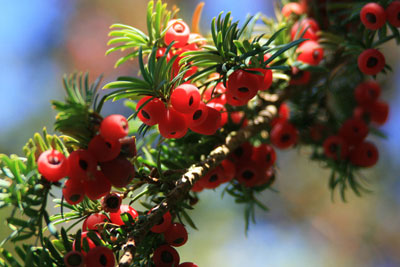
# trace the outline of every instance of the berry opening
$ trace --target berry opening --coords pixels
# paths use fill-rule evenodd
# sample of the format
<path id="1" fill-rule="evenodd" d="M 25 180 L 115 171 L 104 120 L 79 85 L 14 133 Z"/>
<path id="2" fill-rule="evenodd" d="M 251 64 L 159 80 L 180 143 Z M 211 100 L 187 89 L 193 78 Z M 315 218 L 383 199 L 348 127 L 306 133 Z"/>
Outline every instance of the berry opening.
<path id="1" fill-rule="evenodd" d="M 215 182 L 214 181 L 218 180 L 218 176 L 215 174 L 213 175 L 209 178 L 210 183 L 211 182 Z"/>
<path id="2" fill-rule="evenodd" d="M 291 137 L 290 138 L 290 134 L 286 134 L 288 133 L 284 134 L 283 134 L 280 139 L 282 143 L 283 142 L 284 143 L 289 141 Z"/>
<path id="3" fill-rule="evenodd" d="M 149 120 L 150 120 L 151 117 L 150 116 L 146 111 L 142 110 L 141 112 L 143 117 Z"/>
<path id="4" fill-rule="evenodd" d="M 318 50 L 314 50 L 312 55 L 314 60 L 317 60 L 319 58 L 320 54 Z"/>
<path id="5" fill-rule="evenodd" d="M 107 257 L 103 254 L 102 254 L 99 259 L 100 264 L 104 266 L 108 265 L 107 264 Z"/>
<path id="6" fill-rule="evenodd" d="M 249 89 L 246 87 L 241 87 L 237 89 L 240 90 L 238 91 L 245 93 L 249 92 Z"/>
<path id="7" fill-rule="evenodd" d="M 247 180 L 249 180 L 253 178 L 254 177 L 254 173 L 252 171 L 248 170 L 247 170 L 243 172 L 242 177 Z"/>
<path id="8" fill-rule="evenodd" d="M 332 153 L 336 153 L 338 150 L 338 145 L 336 144 L 331 144 L 329 147 L 329 151 Z"/>
<path id="9" fill-rule="evenodd" d="M 79 161 L 79 165 L 81 168 L 82 169 L 86 171 L 88 167 L 88 163 L 84 160 L 80 159 Z"/>
<path id="10" fill-rule="evenodd" d="M 372 23 L 376 23 L 377 20 L 375 14 L 371 13 L 367 13 L 366 16 L 366 20 L 367 18 L 368 22 Z"/>
<path id="11" fill-rule="evenodd" d="M 79 253 L 75 253 L 73 254 L 68 256 L 67 261 L 67 263 L 71 266 L 78 266 L 82 264 L 83 260 L 82 255 L 78 254 Z"/>
<path id="12" fill-rule="evenodd" d="M 185 239 L 183 238 L 179 238 L 175 240 L 174 241 L 173 243 L 178 245 L 179 244 L 183 243 Z"/>
<path id="13" fill-rule="evenodd" d="M 194 112 L 193 116 L 193 120 L 198 120 L 202 115 L 202 110 L 196 110 L 198 111 Z"/>
<path id="14" fill-rule="evenodd" d="M 183 25 L 179 23 L 175 23 L 173 26 L 174 31 L 176 31 L 178 33 L 183 33 L 184 31 L 184 27 Z"/>
<path id="15" fill-rule="evenodd" d="M 193 96 L 190 96 L 189 102 L 189 106 L 191 106 L 192 105 L 194 101 Z"/>
<path id="16" fill-rule="evenodd" d="M 106 203 L 107 207 L 112 208 L 110 209 L 115 209 L 119 207 L 120 203 L 119 197 L 113 196 L 115 197 L 111 197 L 107 198 Z"/>
<path id="17" fill-rule="evenodd" d="M 49 155 L 48 160 L 49 163 L 53 165 L 59 165 L 61 163 L 59 158 L 55 156 Z"/>
<path id="18" fill-rule="evenodd" d="M 367 62 L 367 66 L 368 68 L 372 68 L 376 66 L 378 63 L 378 59 L 375 57 L 372 57 L 368 58 Z"/>
<path id="19" fill-rule="evenodd" d="M 79 194 L 73 194 L 75 195 L 71 195 L 69 199 L 73 202 L 78 201 L 80 199 L 81 195 Z"/>

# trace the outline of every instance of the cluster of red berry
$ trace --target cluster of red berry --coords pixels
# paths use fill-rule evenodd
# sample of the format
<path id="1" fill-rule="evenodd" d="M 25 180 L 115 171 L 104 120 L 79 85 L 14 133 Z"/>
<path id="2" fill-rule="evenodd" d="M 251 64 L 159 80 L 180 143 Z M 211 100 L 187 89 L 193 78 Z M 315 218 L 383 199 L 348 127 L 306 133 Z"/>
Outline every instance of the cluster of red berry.
<path id="1" fill-rule="evenodd" d="M 127 147 L 130 156 L 136 155 L 135 139 L 127 137 L 128 131 L 128 121 L 121 115 L 115 114 L 104 118 L 100 125 L 99 134 L 93 137 L 89 143 L 87 149 L 79 149 L 71 152 L 67 159 L 61 152 L 54 150 L 49 150 L 42 153 L 38 159 L 38 171 L 45 179 L 51 182 L 55 182 L 65 177 L 68 177 L 63 189 L 63 195 L 65 200 L 70 204 L 77 204 L 82 201 L 85 195 L 92 200 L 98 199 L 110 192 L 111 186 L 120 187 L 124 187 L 133 179 L 135 172 L 134 167 L 126 157 L 121 155 L 122 147 Z"/>

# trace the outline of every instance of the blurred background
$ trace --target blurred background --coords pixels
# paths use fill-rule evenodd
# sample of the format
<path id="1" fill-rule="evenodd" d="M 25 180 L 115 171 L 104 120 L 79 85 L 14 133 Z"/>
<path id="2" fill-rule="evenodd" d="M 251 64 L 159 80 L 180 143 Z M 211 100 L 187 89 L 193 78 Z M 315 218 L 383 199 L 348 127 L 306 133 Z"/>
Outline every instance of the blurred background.
<path id="1" fill-rule="evenodd" d="M 335 196 L 333 203 L 327 187 L 329 173 L 307 159 L 308 151 L 286 151 L 278 154 L 279 176 L 273 188 L 280 192 L 267 191 L 259 198 L 270 208 L 270 212 L 257 211 L 257 223 L 251 226 L 246 238 L 244 231 L 243 206 L 236 204 L 226 194 L 222 200 L 220 191 L 208 191 L 201 193 L 201 199 L 192 215 L 200 231 L 190 230 L 188 245 L 178 248 L 182 261 L 192 261 L 203 267 L 226 266 L 234 267 L 245 266 L 251 267 L 278 266 L 400 266 L 400 158 L 400 50 L 392 41 L 383 49 L 389 64 L 393 67 L 394 71 L 383 79 L 385 90 L 383 98 L 391 104 L 390 120 L 381 130 L 389 137 L 385 140 L 371 139 L 378 144 L 381 159 L 376 167 L 363 173 L 370 182 L 369 187 L 374 193 L 358 198 L 350 195 L 347 203 L 341 202 L 339 196 Z M 22 153 L 21 148 L 32 135 L 47 125 L 51 133 L 55 114 L 49 102 L 53 99 L 63 99 L 64 94 L 61 81 L 63 74 L 78 71 L 89 71 L 92 79 L 101 74 L 105 76 L 103 83 L 114 80 L 118 75 L 136 74 L 138 66 L 134 62 L 124 64 L 117 70 L 112 67 L 119 54 L 105 56 L 108 28 L 113 23 L 120 22 L 145 30 L 145 11 L 148 0 L 133 0 L 61 1 L 45 0 L 37 1 L 21 0 L 11 1 L 1 6 L 3 11 L 0 17 L 0 33 L 2 40 L 0 44 L 0 110 L 0 154 Z M 206 0 L 201 24 L 203 33 L 207 33 L 211 19 L 221 11 L 232 11 L 234 19 L 244 20 L 247 14 L 254 14 L 259 11 L 273 17 L 273 1 L 251 0 L 244 1 L 220 0 Z M 168 0 L 169 6 L 176 4 L 181 8 L 181 17 L 190 24 L 192 12 L 199 0 Z M 119 101 L 107 105 L 104 113 L 128 113 Z M 0 220 L 1 230 L 5 229 L 5 221 Z"/>

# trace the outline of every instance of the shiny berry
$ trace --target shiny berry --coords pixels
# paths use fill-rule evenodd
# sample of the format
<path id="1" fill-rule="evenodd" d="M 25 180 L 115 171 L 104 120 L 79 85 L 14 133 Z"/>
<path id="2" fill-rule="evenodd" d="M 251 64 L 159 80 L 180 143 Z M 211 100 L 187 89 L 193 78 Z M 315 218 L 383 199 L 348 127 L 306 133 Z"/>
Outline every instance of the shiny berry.
<path id="1" fill-rule="evenodd" d="M 223 175 L 220 180 L 221 183 L 229 182 L 230 181 L 235 177 L 236 173 L 236 169 L 235 164 L 231 161 L 227 159 L 226 159 L 221 162 L 220 166 L 222 169 Z"/>
<path id="2" fill-rule="evenodd" d="M 367 75 L 375 75 L 382 71 L 384 69 L 385 65 L 385 58 L 383 54 L 382 53 L 375 49 L 365 49 L 358 57 L 358 67 L 362 73 L 366 74 Z"/>
<path id="3" fill-rule="evenodd" d="M 186 118 L 185 115 L 177 111 L 172 107 L 170 107 L 167 111 L 166 115 L 163 121 L 160 122 L 158 128 L 161 135 L 165 138 L 182 138 L 186 133 L 188 129 L 188 123 Z"/>
<path id="4" fill-rule="evenodd" d="M 106 247 L 100 246 L 98 246 L 88 251 L 86 258 L 86 264 L 87 266 L 98 267 L 114 267 L 115 265 L 115 261 L 114 254 L 112 250 Z"/>
<path id="5" fill-rule="evenodd" d="M 129 184 L 130 181 L 134 178 L 135 174 L 135 170 L 131 162 L 125 158 L 119 157 L 115 159 L 114 160 L 102 163 L 101 164 L 101 169 L 106 178 L 108 179 L 113 186 L 118 187 L 124 187 Z"/>
<path id="6" fill-rule="evenodd" d="M 187 115 L 186 117 L 188 124 L 189 127 L 196 126 L 201 124 L 206 120 L 208 113 L 208 109 L 205 103 L 201 101 L 200 102 L 199 106 L 195 109 L 193 113 Z"/>
<path id="7" fill-rule="evenodd" d="M 171 221 L 172 219 L 171 215 L 169 211 L 167 211 L 163 216 L 161 220 L 160 220 L 158 224 L 154 225 L 150 230 L 151 232 L 158 233 L 162 233 L 166 231 L 171 225 Z M 151 213 L 151 211 L 148 212 Z"/>
<path id="8" fill-rule="evenodd" d="M 85 193 L 83 185 L 80 180 L 72 179 L 71 178 L 66 181 L 62 190 L 62 193 L 64 198 L 66 202 L 72 205 L 76 205 L 82 201 L 85 195 Z"/>
<path id="9" fill-rule="evenodd" d="M 85 193 L 88 198 L 92 200 L 96 200 L 106 195 L 110 192 L 111 188 L 111 184 L 110 182 L 104 174 L 100 171 L 95 171 L 92 176 L 88 177 L 88 179 L 83 182 L 84 190 L 85 188 Z"/>
<path id="10" fill-rule="evenodd" d="M 292 40 L 299 38 L 304 31 L 305 31 L 303 38 L 312 40 L 317 41 L 318 39 L 317 33 L 320 29 L 317 22 L 313 19 L 309 18 L 306 18 L 302 20 L 295 23 L 291 29 L 291 38 Z"/>
<path id="11" fill-rule="evenodd" d="M 203 98 L 205 101 L 209 101 L 213 99 L 215 100 L 219 100 L 216 102 L 220 102 L 221 104 L 225 104 L 223 99 L 221 99 L 226 91 L 226 89 L 223 83 L 219 83 L 215 86 L 211 86 L 206 89 L 203 94 Z M 226 98 L 225 101 L 226 103 Z"/>
<path id="12" fill-rule="evenodd" d="M 68 175 L 71 179 L 75 179 L 81 181 L 87 180 L 89 176 L 93 175 L 97 168 L 97 162 L 93 155 L 88 151 L 86 150 L 81 149 L 74 151 L 69 155 L 68 160 L 70 168 L 69 175 Z"/>
<path id="13" fill-rule="evenodd" d="M 364 121 L 360 119 L 356 118 L 351 118 L 347 120 L 346 120 L 343 124 L 339 130 L 339 134 L 348 144 L 353 145 L 360 143 L 365 139 L 368 134 L 369 131 L 368 127 Z"/>
<path id="14" fill-rule="evenodd" d="M 348 145 L 344 139 L 342 137 L 338 136 L 330 136 L 325 140 L 323 144 L 324 152 L 326 157 L 331 158 L 335 160 L 341 159 L 342 160 L 346 158 L 348 154 L 348 149 L 349 151 Z"/>
<path id="15" fill-rule="evenodd" d="M 311 78 L 311 74 L 309 71 L 297 70 L 298 71 L 293 72 L 289 84 L 292 85 L 304 85 L 308 84 Z"/>
<path id="16" fill-rule="evenodd" d="M 221 113 L 221 119 L 220 123 L 219 128 L 223 127 L 227 122 L 228 120 L 228 114 L 226 109 L 224 105 L 220 103 L 216 102 L 214 102 L 213 100 L 206 105 L 208 106 L 215 109 Z"/>
<path id="17" fill-rule="evenodd" d="M 378 150 L 374 144 L 370 142 L 366 141 L 366 142 L 361 143 L 354 148 L 351 153 L 350 157 L 350 161 L 355 165 L 363 167 L 369 167 L 374 166 L 377 162 L 379 158 L 379 154 Z"/>
<path id="18" fill-rule="evenodd" d="M 108 194 L 102 198 L 101 203 L 102 209 L 106 212 L 117 212 L 119 209 L 122 202 L 122 198 L 120 194 L 118 193 L 110 193 Z"/>
<path id="19" fill-rule="evenodd" d="M 213 189 L 219 186 L 222 182 L 224 176 L 223 169 L 219 166 L 217 166 L 217 167 L 209 171 L 198 181 L 203 188 L 212 189 Z"/>
<path id="20" fill-rule="evenodd" d="M 239 126 L 246 127 L 248 125 L 248 121 L 245 117 L 245 113 L 241 111 L 236 111 L 229 113 L 230 118 L 233 123 L 239 125 L 241 122 L 241 125 Z"/>
<path id="21" fill-rule="evenodd" d="M 367 29 L 374 30 L 376 30 L 380 28 L 385 24 L 386 20 L 386 16 L 384 8 L 380 5 L 376 3 L 369 3 L 365 5 L 364 5 L 362 9 L 361 8 L 360 17 L 361 21 Z"/>
<path id="22" fill-rule="evenodd" d="M 199 266 L 191 262 L 185 262 L 180 264 L 179 263 L 178 267 L 197 267 Z"/>
<path id="23" fill-rule="evenodd" d="M 201 192 L 204 188 L 201 184 L 201 183 L 197 181 L 192 187 L 191 190 L 193 192 Z"/>
<path id="24" fill-rule="evenodd" d="M 268 90 L 272 84 L 273 80 L 273 74 L 271 70 L 269 69 L 255 68 L 257 69 L 250 69 L 262 73 L 262 75 L 257 75 L 259 80 L 259 87 L 258 89 L 262 91 Z"/>
<path id="25" fill-rule="evenodd" d="M 239 182 L 240 183 L 247 187 L 253 187 L 257 185 L 259 181 L 262 177 L 261 173 L 262 171 L 256 162 L 249 160 L 245 162 L 237 168 L 236 178 Z"/>
<path id="26" fill-rule="evenodd" d="M 197 72 L 198 67 L 196 66 L 191 66 L 191 64 L 189 63 L 183 64 L 185 63 L 180 64 L 179 62 L 185 57 L 181 54 L 188 51 L 191 51 L 183 48 L 178 51 L 175 52 L 178 56 L 173 63 L 172 70 L 172 78 L 178 75 L 182 68 L 185 67 L 185 72 L 183 76 L 183 78 L 187 78 L 193 75 Z"/>
<path id="27" fill-rule="evenodd" d="M 357 87 L 354 92 L 354 95 L 356 100 L 358 104 L 363 105 L 369 105 L 375 102 L 379 97 L 381 93 L 381 89 L 380 85 L 376 82 L 372 80 L 371 80 L 360 83 Z"/>
<path id="28" fill-rule="evenodd" d="M 254 162 L 261 164 L 259 165 L 266 169 L 270 167 L 275 163 L 276 159 L 276 153 L 273 147 L 267 144 L 261 144 L 260 146 L 256 147 L 253 148 L 253 152 L 251 157 Z"/>
<path id="29" fill-rule="evenodd" d="M 308 41 L 303 42 L 296 51 L 299 53 L 297 60 L 311 65 L 317 65 L 320 63 L 324 56 L 324 51 L 322 47 L 315 41 L 311 40 L 306 40 Z"/>
<path id="30" fill-rule="evenodd" d="M 287 18 L 292 14 L 300 15 L 304 13 L 305 13 L 305 11 L 303 7 L 298 3 L 294 2 L 291 2 L 284 5 L 281 12 L 283 16 Z"/>
<path id="31" fill-rule="evenodd" d="M 182 47 L 186 45 L 189 39 L 190 30 L 189 27 L 184 21 L 180 20 L 170 20 L 167 25 L 168 29 L 165 34 L 164 39 L 166 45 L 168 45 L 174 41 L 176 42 L 172 45 L 177 48 L 178 48 Z"/>
<path id="32" fill-rule="evenodd" d="M 195 132 L 198 133 L 205 135 L 213 135 L 218 130 L 221 123 L 221 113 L 217 110 L 213 108 L 207 106 L 208 110 L 206 119 L 200 124 L 195 126 L 191 126 L 190 129 Z"/>
<path id="33" fill-rule="evenodd" d="M 392 1 L 387 7 L 385 11 L 386 11 L 386 16 L 388 21 L 392 26 L 396 27 L 400 27 L 400 1 Z"/>
<path id="34" fill-rule="evenodd" d="M 260 186 L 268 184 L 269 185 L 271 185 L 274 181 L 275 180 L 274 169 L 271 167 L 270 167 L 262 173 L 260 178 L 257 183 L 256 186 Z"/>
<path id="35" fill-rule="evenodd" d="M 225 95 L 226 95 L 226 103 L 232 106 L 243 106 L 247 104 L 248 102 L 248 100 L 246 99 L 241 99 L 233 95 L 233 93 L 228 91 Z"/>
<path id="36" fill-rule="evenodd" d="M 188 234 L 185 228 L 182 224 L 178 223 L 172 223 L 169 228 L 163 233 L 165 241 L 172 246 L 176 247 L 180 247 L 186 243 L 188 238 Z"/>
<path id="37" fill-rule="evenodd" d="M 197 87 L 191 84 L 182 84 L 173 90 L 170 98 L 171 104 L 176 111 L 183 113 L 192 113 L 196 110 L 200 103 L 201 97 L 201 96 Z"/>
<path id="38" fill-rule="evenodd" d="M 240 101 L 248 101 L 254 97 L 257 93 L 260 87 L 260 78 L 255 74 L 241 70 L 236 70 L 229 76 L 227 84 L 227 91 L 234 96 Z"/>
<path id="39" fill-rule="evenodd" d="M 281 149 L 285 149 L 290 147 L 297 143 L 298 135 L 298 131 L 294 125 L 287 121 L 283 121 L 276 124 L 272 129 L 270 134 L 271 142 L 273 145 Z"/>
<path id="40" fill-rule="evenodd" d="M 39 173 L 47 180 L 51 182 L 56 182 L 68 175 L 69 170 L 69 166 L 68 161 L 64 155 L 60 152 L 56 150 L 52 149 L 53 150 L 48 150 L 41 153 L 37 161 Z"/>
<path id="41" fill-rule="evenodd" d="M 167 110 L 163 102 L 158 98 L 154 98 L 151 96 L 144 96 L 138 103 L 136 107 L 137 112 L 140 108 L 141 108 L 139 112 L 138 112 L 138 116 L 141 121 L 147 125 L 151 126 L 160 123 L 165 118 Z"/>
<path id="42" fill-rule="evenodd" d="M 241 146 L 237 147 L 231 154 L 232 159 L 236 162 L 236 161 L 239 162 L 244 161 L 250 158 L 251 158 L 253 147 L 249 142 L 244 142 Z"/>
<path id="43" fill-rule="evenodd" d="M 100 134 L 105 140 L 116 141 L 128 135 L 128 123 L 125 117 L 121 115 L 117 114 L 112 114 L 114 115 L 110 115 L 103 119 L 100 126 Z"/>
<path id="44" fill-rule="evenodd" d="M 109 161 L 117 157 L 119 154 L 121 150 L 121 143 L 118 141 L 111 141 L 105 140 L 101 135 L 97 135 L 91 139 L 88 146 L 88 150 L 94 157 L 98 162 L 102 162 Z"/>
<path id="45" fill-rule="evenodd" d="M 156 266 L 160 266 L 167 267 L 177 266 L 179 264 L 180 258 L 178 252 L 172 247 L 168 245 L 162 245 L 155 249 L 153 257 L 153 261 Z"/>
<path id="46" fill-rule="evenodd" d="M 139 216 L 138 215 L 137 211 L 135 209 L 128 205 L 122 204 L 117 212 L 110 212 L 109 215 L 111 222 L 120 226 L 125 225 L 121 217 L 122 214 L 126 213 L 130 214 L 133 219 L 134 219 Z"/>
<path id="47" fill-rule="evenodd" d="M 73 251 L 68 252 L 64 257 L 64 263 L 66 267 L 84 267 L 85 265 L 85 256 L 80 252 L 72 250 Z"/>
<path id="48" fill-rule="evenodd" d="M 99 228 L 98 226 L 103 223 L 108 222 L 109 222 L 109 220 L 107 216 L 101 213 L 96 213 L 89 215 L 84 221 L 82 226 L 82 230 L 85 231 L 94 230 L 98 230 Z"/>

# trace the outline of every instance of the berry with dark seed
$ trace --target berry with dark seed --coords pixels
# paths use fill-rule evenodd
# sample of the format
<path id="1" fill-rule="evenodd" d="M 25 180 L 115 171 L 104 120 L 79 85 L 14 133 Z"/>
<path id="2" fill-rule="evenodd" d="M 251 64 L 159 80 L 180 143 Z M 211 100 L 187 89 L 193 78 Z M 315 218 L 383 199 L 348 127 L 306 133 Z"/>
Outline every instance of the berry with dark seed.
<path id="1" fill-rule="evenodd" d="M 314 19 L 310 18 L 306 18 L 302 20 L 295 23 L 291 29 L 291 40 L 294 40 L 296 36 L 298 39 L 305 30 L 305 32 L 302 38 L 317 41 L 318 39 L 317 33 L 320 29 L 318 24 Z"/>
<path id="2" fill-rule="evenodd" d="M 166 32 L 164 37 L 164 41 L 166 45 L 168 45 L 174 41 L 176 42 L 172 45 L 175 46 L 173 47 L 180 48 L 186 45 L 189 39 L 190 30 L 189 27 L 184 21 L 180 20 L 170 20 L 167 25 L 168 30 Z"/>
<path id="3" fill-rule="evenodd" d="M 177 87 L 173 90 L 170 98 L 171 104 L 176 111 L 187 114 L 192 113 L 196 110 L 200 103 L 201 97 L 201 96 L 197 87 L 191 84 L 181 84 L 181 85 Z"/>
<path id="4" fill-rule="evenodd" d="M 209 171 L 198 181 L 203 188 L 212 189 L 213 189 L 219 186 L 222 182 L 224 176 L 223 169 L 219 166 L 217 166 L 217 167 Z"/>
<path id="5" fill-rule="evenodd" d="M 248 101 L 254 97 L 257 93 L 260 87 L 260 79 L 258 75 L 242 70 L 236 70 L 229 76 L 226 90 L 240 101 Z"/>
<path id="6" fill-rule="evenodd" d="M 136 107 L 136 109 L 138 112 L 138 116 L 141 121 L 147 125 L 151 126 L 159 123 L 164 120 L 167 110 L 163 102 L 158 98 L 154 98 L 151 96 L 144 96 L 138 103 Z"/>
<path id="7" fill-rule="evenodd" d="M 169 211 L 167 211 L 163 216 L 159 223 L 153 226 L 153 227 L 149 230 L 155 233 L 162 233 L 166 231 L 171 225 L 171 221 L 172 219 L 171 215 Z M 150 214 L 153 209 L 148 213 Z"/>
<path id="8" fill-rule="evenodd" d="M 377 101 L 373 103 L 368 109 L 370 116 L 371 121 L 379 125 L 383 125 L 388 120 L 389 114 L 389 105 L 385 102 L 379 101 Z"/>
<path id="9" fill-rule="evenodd" d="M 360 83 L 357 87 L 354 92 L 354 95 L 356 100 L 358 104 L 365 106 L 367 106 L 375 102 L 379 97 L 381 93 L 381 89 L 380 85 L 376 82 L 372 80 L 371 80 Z"/>
<path id="10" fill-rule="evenodd" d="M 153 256 L 153 261 L 156 266 L 160 266 L 167 267 L 177 266 L 179 264 L 180 258 L 178 253 L 174 248 L 169 245 L 162 245 L 155 249 Z"/>
<path id="11" fill-rule="evenodd" d="M 208 109 L 205 103 L 201 101 L 200 100 L 200 104 L 192 114 L 187 114 L 186 118 L 188 123 L 189 128 L 190 127 L 197 126 L 201 124 L 206 120 L 208 112 Z"/>
<path id="12" fill-rule="evenodd" d="M 380 5 L 376 3 L 369 3 L 365 5 L 364 5 L 362 9 L 361 8 L 360 17 L 361 21 L 367 29 L 374 30 L 376 30 L 380 28 L 385 24 L 386 20 L 386 14 L 384 8 Z"/>
<path id="13" fill-rule="evenodd" d="M 73 251 L 68 252 L 64 257 L 64 263 L 66 266 L 67 267 L 84 267 L 85 265 L 85 256 L 80 252 L 72 250 Z"/>
<path id="14" fill-rule="evenodd" d="M 200 124 L 195 126 L 191 126 L 190 129 L 195 132 L 200 134 L 207 135 L 213 135 L 218 130 L 221 123 L 221 113 L 217 110 L 211 107 L 206 106 L 208 110 L 206 119 Z"/>
<path id="15" fill-rule="evenodd" d="M 86 258 L 86 262 L 87 266 L 98 267 L 114 267 L 115 265 L 115 261 L 114 254 L 112 250 L 106 247 L 100 246 L 98 246 L 88 251 Z"/>
<path id="16" fill-rule="evenodd" d="M 186 135 L 188 128 L 188 123 L 186 118 L 185 115 L 177 111 L 172 107 L 168 107 L 167 113 L 163 121 L 160 122 L 158 126 L 159 131 L 161 135 L 165 138 L 177 138 L 175 139 L 181 138 Z"/>
<path id="17" fill-rule="evenodd" d="M 65 183 L 63 188 L 62 191 L 63 196 L 66 202 L 72 205 L 76 205 L 82 201 L 85 195 L 84 188 L 82 182 L 78 180 L 74 179 L 68 179 Z"/>
<path id="18" fill-rule="evenodd" d="M 122 204 L 117 212 L 110 212 L 109 215 L 111 222 L 120 226 L 125 225 L 121 217 L 122 214 L 126 213 L 130 214 L 133 219 L 136 219 L 134 218 L 138 217 L 138 213 L 135 209 L 128 205 Z"/>
<path id="19" fill-rule="evenodd" d="M 118 193 L 110 193 L 103 197 L 101 201 L 102 209 L 106 212 L 117 212 L 119 209 L 122 202 L 122 198 L 120 194 Z"/>
<path id="20" fill-rule="evenodd" d="M 93 176 L 88 177 L 88 179 L 83 182 L 84 190 L 85 188 L 85 193 L 88 198 L 92 200 L 96 200 L 106 195 L 110 192 L 111 188 L 111 184 L 110 182 L 104 174 L 100 171 L 95 171 L 97 172 L 94 172 Z"/>
<path id="21" fill-rule="evenodd" d="M 304 85 L 308 84 L 311 78 L 311 73 L 308 71 L 298 70 L 298 68 L 296 71 L 294 67 L 292 73 L 293 73 L 289 82 L 290 85 Z"/>
<path id="22" fill-rule="evenodd" d="M 93 230 L 97 230 L 99 229 L 98 226 L 103 223 L 108 222 L 110 221 L 107 216 L 101 213 L 96 213 L 89 215 L 84 221 L 82 226 L 82 230 L 85 231 Z"/>
<path id="23" fill-rule="evenodd" d="M 110 115 L 103 119 L 100 126 L 100 134 L 105 140 L 116 141 L 128 135 L 128 123 L 125 117 L 119 114 L 112 114 L 114 115 Z"/>
<path id="24" fill-rule="evenodd" d="M 231 181 L 235 176 L 236 174 L 236 168 L 234 163 L 227 159 L 226 159 L 222 161 L 220 166 L 221 166 L 223 172 L 223 176 L 221 178 L 220 182 L 223 183 Z"/>
<path id="25" fill-rule="evenodd" d="M 112 185 L 116 187 L 124 187 L 129 184 L 130 181 L 134 178 L 135 174 L 135 170 L 131 162 L 125 158 L 119 157 L 111 161 L 105 162 L 100 164 L 102 172 Z"/>
<path id="26" fill-rule="evenodd" d="M 370 142 L 366 141 L 366 142 L 361 143 L 354 148 L 351 152 L 350 156 L 350 160 L 354 165 L 364 167 L 370 167 L 374 166 L 377 162 L 379 158 L 379 154 L 378 150 L 374 144 Z"/>
<path id="27" fill-rule="evenodd" d="M 365 49 L 358 57 L 358 66 L 361 72 L 367 75 L 375 75 L 382 71 L 384 68 L 386 63 L 385 62 L 385 58 L 383 54 L 382 53 L 375 49 Z"/>
<path id="28" fill-rule="evenodd" d="M 95 135 L 97 136 L 93 137 L 89 143 L 88 147 L 88 151 L 93 155 L 98 162 L 103 162 L 112 160 L 118 156 L 121 150 L 121 144 L 118 139 L 118 141 L 110 141 L 106 140 L 100 135 Z"/>
<path id="29" fill-rule="evenodd" d="M 97 162 L 93 155 L 88 151 L 82 149 L 78 149 L 78 150 L 71 152 L 68 158 L 69 166 L 70 166 L 69 170 L 69 175 L 70 179 L 73 179 L 81 181 L 87 180 L 89 176 L 92 176 L 97 169 Z"/>
<path id="30" fill-rule="evenodd" d="M 182 224 L 178 223 L 172 223 L 169 228 L 163 233 L 165 241 L 172 246 L 176 247 L 180 247 L 186 243 L 188 238 L 188 234 L 185 228 Z"/>
<path id="31" fill-rule="evenodd" d="M 256 147 L 253 148 L 253 152 L 251 157 L 253 161 L 254 161 L 260 164 L 260 166 L 261 166 L 266 169 L 270 167 L 275 163 L 276 159 L 276 153 L 273 147 L 267 144 L 261 144 L 260 146 Z"/>
<path id="32" fill-rule="evenodd" d="M 387 19 L 390 24 L 395 27 L 400 27 L 400 1 L 393 1 L 387 6 L 386 11 L 385 9 Z"/>
<path id="33" fill-rule="evenodd" d="M 311 65 L 318 65 L 323 58 L 324 56 L 324 51 L 322 47 L 318 44 L 318 42 L 311 40 L 307 40 L 300 45 L 296 51 L 299 53 L 297 60 Z"/>
<path id="34" fill-rule="evenodd" d="M 56 182 L 68 175 L 69 169 L 69 165 L 68 161 L 64 155 L 60 152 L 56 150 L 52 149 L 53 150 L 48 150 L 41 153 L 37 161 L 38 169 L 39 173 L 47 180 L 51 182 Z"/>
<path id="35" fill-rule="evenodd" d="M 249 160 L 246 161 L 246 162 L 238 167 L 236 175 L 236 179 L 242 184 L 247 187 L 253 187 L 257 185 L 262 177 L 261 173 L 262 171 L 256 162 Z"/>
<path id="36" fill-rule="evenodd" d="M 364 121 L 360 119 L 354 118 L 350 118 L 344 122 L 339 130 L 339 135 L 350 145 L 355 145 L 362 142 L 365 139 L 369 132 L 368 127 Z"/>
<path id="37" fill-rule="evenodd" d="M 218 128 L 220 128 L 224 126 L 227 123 L 228 119 L 228 114 L 226 109 L 224 105 L 220 103 L 216 102 L 214 102 L 213 100 L 206 104 L 208 106 L 215 109 L 221 113 L 221 119 L 220 124 Z"/>
<path id="38" fill-rule="evenodd" d="M 340 159 L 341 160 L 345 159 L 347 157 L 349 150 L 348 144 L 346 142 L 342 137 L 338 136 L 330 136 L 324 141 L 323 145 L 325 156 L 332 159 L 336 160 Z"/>
<path id="39" fill-rule="evenodd" d="M 272 129 L 270 134 L 271 142 L 273 145 L 281 149 L 285 149 L 290 147 L 297 143 L 298 135 L 298 131 L 294 125 L 287 121 L 281 121 L 283 122 L 278 122 Z"/>

